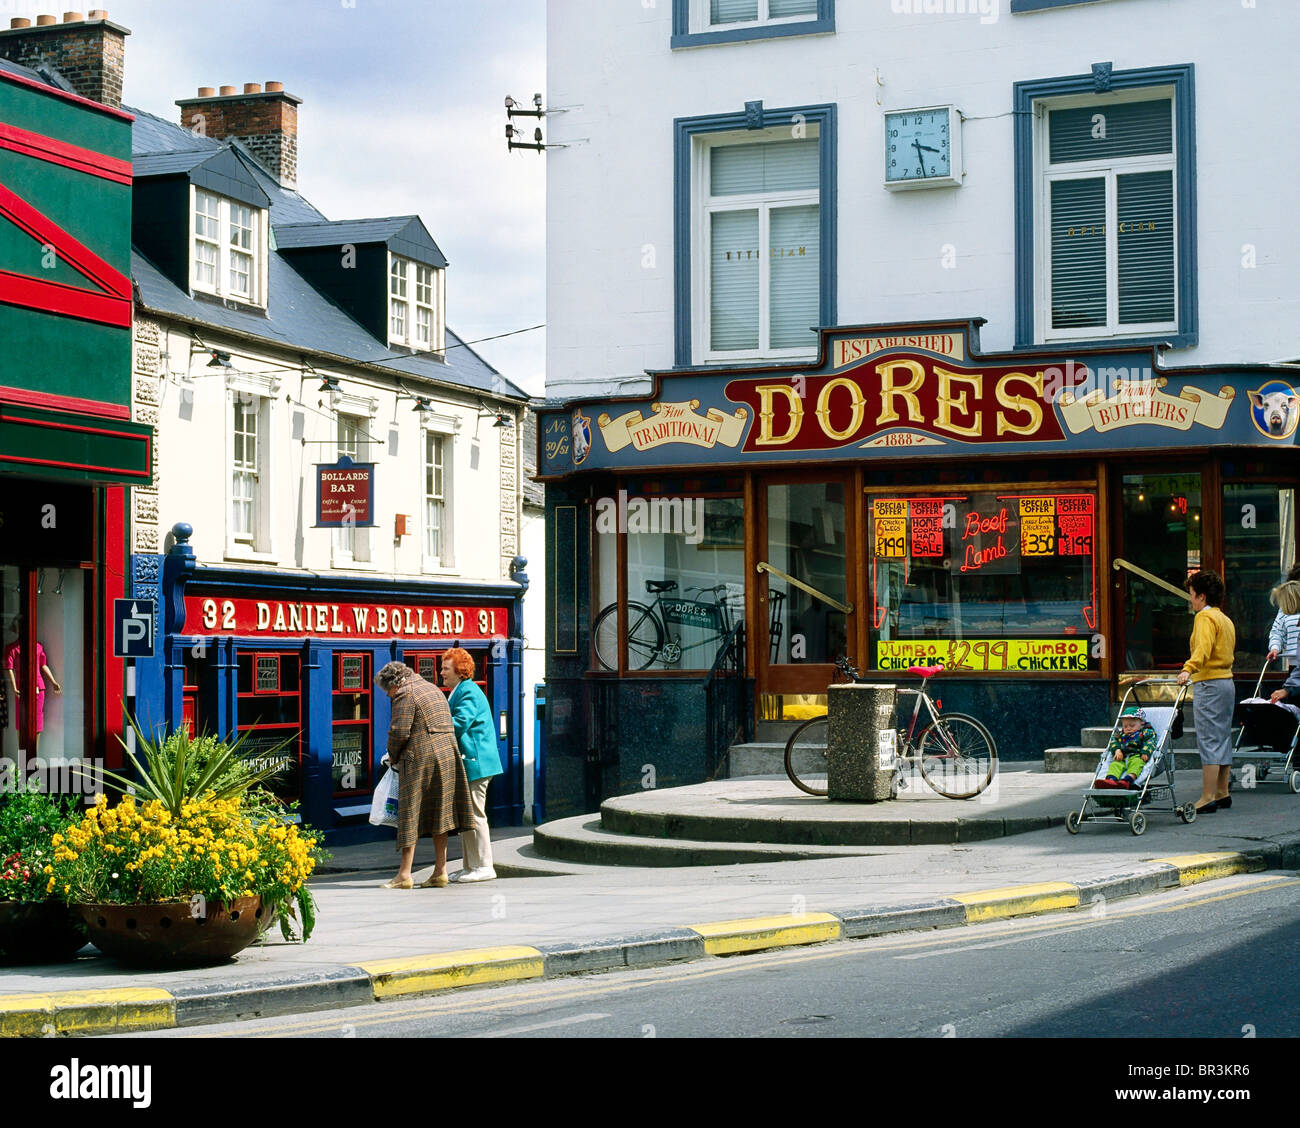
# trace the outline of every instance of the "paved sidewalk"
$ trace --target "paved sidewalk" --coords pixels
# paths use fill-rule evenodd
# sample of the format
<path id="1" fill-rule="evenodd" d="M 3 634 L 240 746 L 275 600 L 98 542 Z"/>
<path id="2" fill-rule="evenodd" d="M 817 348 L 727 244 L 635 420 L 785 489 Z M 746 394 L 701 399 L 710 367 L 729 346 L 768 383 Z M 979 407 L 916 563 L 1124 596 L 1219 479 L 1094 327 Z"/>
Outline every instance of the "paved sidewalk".
<path id="1" fill-rule="evenodd" d="M 0 977 L 0 1033 L 98 1031 L 195 1024 L 257 1014 L 294 1012 L 473 983 L 640 964 L 920 927 L 935 927 L 1082 905 L 1232 873 L 1300 866 L 1300 797 L 1274 787 L 1236 794 L 1234 808 L 1184 825 L 1171 813 L 1153 813 L 1142 838 L 1115 824 L 1088 824 L 1074 837 L 1058 826 L 991 841 L 949 845 L 878 846 L 860 854 L 816 860 L 671 869 L 581 866 L 581 872 L 545 877 L 508 877 L 469 886 L 393 891 L 378 887 L 393 871 L 394 853 L 389 843 L 340 849 L 336 862 L 376 871 L 326 874 L 313 882 L 320 918 L 311 942 L 287 945 L 276 935 L 220 967 L 168 972 L 132 972 L 95 953 L 69 964 L 4 969 Z M 501 831 L 495 847 L 504 869 L 511 857 L 527 859 L 527 831 Z M 431 870 L 431 849 L 417 855 L 417 881 Z"/>

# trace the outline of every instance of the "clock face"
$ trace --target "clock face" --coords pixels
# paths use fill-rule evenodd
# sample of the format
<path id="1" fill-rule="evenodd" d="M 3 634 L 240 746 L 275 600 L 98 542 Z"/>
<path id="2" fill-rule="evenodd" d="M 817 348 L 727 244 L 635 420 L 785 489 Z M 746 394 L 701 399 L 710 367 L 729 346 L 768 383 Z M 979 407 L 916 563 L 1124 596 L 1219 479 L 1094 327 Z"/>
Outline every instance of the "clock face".
<path id="1" fill-rule="evenodd" d="M 952 139 L 950 135 L 950 113 L 948 107 L 885 114 L 886 135 L 885 154 L 887 182 L 921 181 L 952 176 Z"/>

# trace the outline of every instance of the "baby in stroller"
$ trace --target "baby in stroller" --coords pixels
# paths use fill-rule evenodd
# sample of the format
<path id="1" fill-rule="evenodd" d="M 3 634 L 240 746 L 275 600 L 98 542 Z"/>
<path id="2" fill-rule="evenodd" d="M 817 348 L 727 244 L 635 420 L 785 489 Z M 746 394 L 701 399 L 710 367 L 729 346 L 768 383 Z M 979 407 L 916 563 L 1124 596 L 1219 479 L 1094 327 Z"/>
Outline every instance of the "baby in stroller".
<path id="1" fill-rule="evenodd" d="M 1105 776 L 1093 782 L 1095 788 L 1134 789 L 1139 776 L 1157 749 L 1157 734 L 1147 718 L 1145 711 L 1140 706 L 1128 706 L 1120 718 L 1119 731 L 1113 734 L 1108 744 L 1107 751 L 1111 761 Z"/>

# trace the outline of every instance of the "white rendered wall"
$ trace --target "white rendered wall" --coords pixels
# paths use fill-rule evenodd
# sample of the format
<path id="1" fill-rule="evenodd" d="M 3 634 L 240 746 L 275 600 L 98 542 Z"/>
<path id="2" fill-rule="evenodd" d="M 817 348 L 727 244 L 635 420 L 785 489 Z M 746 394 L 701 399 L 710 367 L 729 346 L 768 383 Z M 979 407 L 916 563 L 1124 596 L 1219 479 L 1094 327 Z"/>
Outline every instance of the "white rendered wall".
<path id="1" fill-rule="evenodd" d="M 460 423 L 452 437 L 452 470 L 449 493 L 454 550 L 452 566 L 434 565 L 424 559 L 424 433 L 410 398 L 398 399 L 396 387 L 345 369 L 321 369 L 304 379 L 290 358 L 232 342 L 207 340 L 209 347 L 232 351 L 234 370 L 279 378 L 279 388 L 271 399 L 271 428 L 263 438 L 263 455 L 268 454 L 273 525 L 272 552 L 266 557 L 241 550 L 228 553 L 231 405 L 226 369 L 207 368 L 204 355 L 190 360 L 191 388 L 179 381 L 191 349 L 188 332 L 179 327 L 153 326 L 140 317 L 137 326 L 137 418 L 143 396 L 157 396 L 147 415 L 157 425 L 156 526 L 142 519 L 137 500 L 134 551 L 163 551 L 162 539 L 177 521 L 194 525 L 193 545 L 201 563 L 387 577 L 497 581 L 507 578 L 499 529 L 503 500 L 517 509 L 518 490 L 503 484 L 500 433 L 490 418 L 477 420 L 477 401 L 432 394 L 431 413 Z M 337 418 L 327 393 L 318 392 L 322 376 L 338 377 L 343 394 L 378 401 L 374 416 L 363 415 L 363 424 L 378 442 L 370 444 L 368 459 L 375 463 L 375 527 L 370 530 L 370 561 L 345 562 L 335 556 L 332 530 L 315 528 L 315 464 L 337 461 Z M 159 329 L 158 351 L 167 355 L 156 370 L 171 373 L 164 378 L 141 374 L 141 338 L 150 336 Z M 410 515 L 412 532 L 395 545 L 394 526 L 396 513 Z M 300 417 L 300 437 L 295 437 L 295 416 Z"/>
<path id="2" fill-rule="evenodd" d="M 589 395 L 674 363 L 673 118 L 740 112 L 747 101 L 762 100 L 766 109 L 829 103 L 838 105 L 838 323 L 849 324 L 984 317 L 983 350 L 1008 350 L 1014 343 L 1013 83 L 1090 73 L 1092 63 L 1110 61 L 1116 71 L 1190 63 L 1195 64 L 1199 346 L 1165 354 L 1166 366 L 1273 361 L 1300 357 L 1300 179 L 1286 121 L 1295 100 L 1294 53 L 1300 42 L 1300 4 L 1224 0 L 1117 0 L 1012 16 L 1005 0 L 991 23 L 974 14 L 898 14 L 923 0 L 837 0 L 835 34 L 670 50 L 671 0 L 549 0 L 547 105 L 570 110 L 548 118 L 547 141 L 571 146 L 548 151 L 548 396 Z M 962 110 L 966 178 L 963 187 L 892 193 L 881 187 L 883 111 L 950 103 Z M 956 267 L 941 265 L 948 245 L 956 251 Z M 1242 265 L 1253 247 L 1255 266 Z"/>

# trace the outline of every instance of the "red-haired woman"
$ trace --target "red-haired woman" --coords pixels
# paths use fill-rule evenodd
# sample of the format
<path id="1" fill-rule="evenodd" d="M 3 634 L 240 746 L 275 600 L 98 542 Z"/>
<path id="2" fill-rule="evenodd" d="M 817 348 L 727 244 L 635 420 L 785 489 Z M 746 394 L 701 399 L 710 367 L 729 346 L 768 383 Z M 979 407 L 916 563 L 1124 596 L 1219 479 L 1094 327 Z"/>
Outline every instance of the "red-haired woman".
<path id="1" fill-rule="evenodd" d="M 503 771 L 497 745 L 497 737 L 491 708 L 483 692 L 474 681 L 474 660 L 464 648 L 454 647 L 444 653 L 441 663 L 442 683 L 452 690 L 448 699 L 456 737 L 469 786 L 474 818 L 472 832 L 461 835 L 465 868 L 452 876 L 454 882 L 474 882 L 495 879 L 490 835 L 486 814 L 486 795 L 491 778 Z"/>

